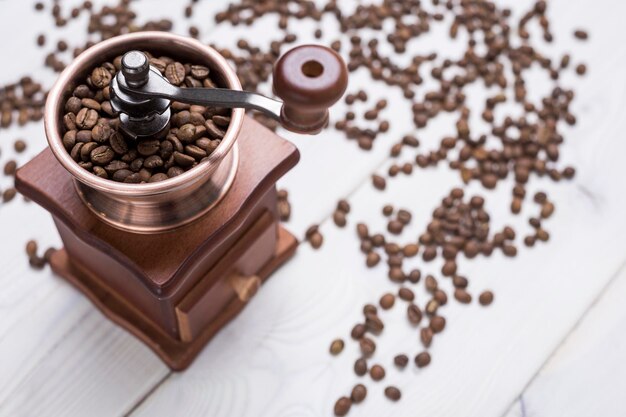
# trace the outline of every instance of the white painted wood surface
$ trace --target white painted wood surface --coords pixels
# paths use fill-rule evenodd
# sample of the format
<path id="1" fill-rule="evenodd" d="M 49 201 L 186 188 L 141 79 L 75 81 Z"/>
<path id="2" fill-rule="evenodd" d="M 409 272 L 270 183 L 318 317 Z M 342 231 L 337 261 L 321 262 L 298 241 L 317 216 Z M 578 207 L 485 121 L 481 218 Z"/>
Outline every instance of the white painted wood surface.
<path id="1" fill-rule="evenodd" d="M 332 130 L 318 138 L 291 137 L 302 152 L 302 162 L 280 183 L 289 189 L 295 216 L 287 226 L 301 236 L 310 223 L 321 222 L 326 244 L 318 252 L 303 244 L 296 257 L 272 277 L 241 315 L 212 341 L 189 371 L 174 375 L 142 344 L 110 323 L 75 290 L 48 272 L 30 271 L 23 253 L 23 243 L 34 236 L 45 245 L 59 243 L 49 215 L 33 204 L 18 202 L 0 207 L 0 280 L 5 290 L 0 296 L 0 415 L 5 416 L 209 416 L 328 416 L 336 397 L 347 394 L 357 380 L 351 370 L 358 348 L 351 343 L 337 359 L 327 354 L 329 342 L 337 336 L 347 337 L 363 303 L 375 301 L 383 291 L 394 290 L 382 266 L 366 270 L 353 228 L 361 219 L 383 230 L 380 208 L 391 200 L 414 211 L 414 220 L 401 239 L 413 239 L 445 192 L 461 180 L 447 169 L 417 170 L 412 176 L 393 179 L 383 194 L 372 189 L 369 178 L 373 171 L 386 172 L 388 147 L 413 129 L 410 113 L 399 94 L 369 81 L 363 72 L 350 80 L 350 90 L 365 86 L 372 98 L 389 97 L 391 105 L 382 115 L 392 120 L 392 131 L 378 140 L 373 151 L 365 154 Z M 366 380 L 368 400 L 352 409 L 350 416 L 466 416 L 531 415 L 626 415 L 626 401 L 622 394 L 626 371 L 620 362 L 624 338 L 619 335 L 626 311 L 620 302 L 624 278 L 606 288 L 626 259 L 626 187 L 623 183 L 626 121 L 626 52 L 617 42 L 626 38 L 626 28 L 622 23 L 626 3 L 613 1 L 554 0 L 549 3 L 556 43 L 546 49 L 551 52 L 567 51 L 591 66 L 587 78 L 566 77 L 564 85 L 576 84 L 578 125 L 568 131 L 562 159 L 578 167 L 576 180 L 556 186 L 548 181 L 534 181 L 530 191 L 545 189 L 557 205 L 557 216 L 545 223 L 552 236 L 550 242 L 532 250 L 523 249 L 514 261 L 497 255 L 487 260 L 460 261 L 460 269 L 471 278 L 471 291 L 476 294 L 486 287 L 495 290 L 496 300 L 489 309 L 452 303 L 444 309 L 449 326 L 432 346 L 433 363 L 427 369 L 398 372 L 390 366 L 393 355 L 402 351 L 412 355 L 419 347 L 418 336 L 400 317 L 400 307 L 385 313 L 390 319 L 374 358 L 389 369 L 386 379 L 378 384 Z M 35 77 L 51 84 L 55 75 L 41 67 L 45 53 L 33 46 L 38 33 L 50 28 L 49 16 L 32 12 L 31 1 L 0 0 L 0 54 L 20 58 L 3 62 L 0 83 L 29 69 Z M 45 146 L 42 125 L 0 131 L 3 152 L 0 162 L 11 156 L 9 143 L 19 135 L 28 139 L 29 149 L 22 162 Z M 146 0 L 136 3 L 143 17 L 169 16 L 177 21 L 176 32 L 186 32 L 181 5 L 163 0 Z M 510 221 L 508 211 L 510 184 L 502 184 L 486 198 L 494 229 Z M 348 197 L 353 207 L 346 230 L 339 230 L 327 219 L 340 197 Z M 442 31 L 413 44 L 420 51 L 458 52 Z M 454 127 L 443 117 L 418 134 L 426 149 Z M 193 21 L 203 29 L 213 25 L 210 13 L 226 2 L 213 0 L 199 3 Z M 237 36 L 243 29 L 202 30 L 204 40 L 224 45 L 224 39 Z M 391 406 L 382 394 L 383 386 L 397 384 L 403 391 L 403 400 Z M 259 42 L 273 38 L 271 17 L 252 33 Z M 579 26 L 590 30 L 589 43 L 574 42 L 570 33 Z M 305 22 L 296 26 L 302 41 L 309 39 L 316 26 Z M 560 349 L 554 352 L 597 298 L 596 306 Z M 82 30 L 75 25 L 65 29 L 59 37 L 80 37 Z M 323 21 L 326 39 L 331 39 L 332 22 Z M 522 236 L 526 212 L 514 224 Z M 515 10 L 531 2 L 508 0 Z M 516 400 L 530 383 L 523 397 L 525 415 Z M 546 86 L 540 78 L 531 80 L 539 87 Z M 436 264 L 425 267 L 424 272 L 438 270 Z M 484 98 L 472 95 L 470 105 Z M 0 189 L 9 185 L 2 177 Z"/>

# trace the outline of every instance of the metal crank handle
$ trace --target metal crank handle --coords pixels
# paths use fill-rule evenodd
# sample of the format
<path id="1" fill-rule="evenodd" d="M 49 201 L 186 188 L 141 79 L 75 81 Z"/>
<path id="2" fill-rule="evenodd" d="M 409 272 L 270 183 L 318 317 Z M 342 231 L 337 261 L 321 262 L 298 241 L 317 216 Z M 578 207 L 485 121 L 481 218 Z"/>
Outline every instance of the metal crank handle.
<path id="1" fill-rule="evenodd" d="M 150 80 L 144 85 L 140 87 L 121 86 L 121 90 L 138 98 L 163 98 L 175 101 L 183 102 L 189 104 L 230 108 L 242 108 L 260 111 L 279 121 L 281 120 L 281 111 L 283 102 L 252 92 L 219 88 L 183 88 L 177 87 L 169 83 L 166 79 L 159 77 L 150 77 Z"/>
<path id="2" fill-rule="evenodd" d="M 348 72 L 345 63 L 337 53 L 326 47 L 314 45 L 304 45 L 292 49 L 279 58 L 273 70 L 273 91 L 283 102 L 255 93 L 245 91 L 224 89 L 180 88 L 172 85 L 161 75 L 151 76 L 148 60 L 142 52 L 132 51 L 125 54 L 122 60 L 122 69 L 123 79 L 119 83 L 120 89 L 129 96 L 139 99 L 158 98 L 202 105 L 232 108 L 238 107 L 262 111 L 280 122 L 286 129 L 300 133 L 311 134 L 317 133 L 328 124 L 328 109 L 341 98 L 347 86 Z"/>

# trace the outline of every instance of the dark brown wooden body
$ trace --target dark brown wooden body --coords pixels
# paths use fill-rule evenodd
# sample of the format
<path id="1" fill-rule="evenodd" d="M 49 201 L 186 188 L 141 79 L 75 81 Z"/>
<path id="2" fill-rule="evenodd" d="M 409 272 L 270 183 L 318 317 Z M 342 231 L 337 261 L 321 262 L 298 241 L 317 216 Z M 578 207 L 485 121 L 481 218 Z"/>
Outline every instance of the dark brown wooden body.
<path id="1" fill-rule="evenodd" d="M 237 289 L 248 281 L 264 279 L 295 252 L 297 240 L 279 225 L 276 203 L 276 181 L 298 162 L 299 154 L 294 146 L 247 117 L 239 134 L 240 162 L 232 187 L 222 200 L 204 216 L 184 227 L 160 234 L 137 234 L 118 230 L 99 220 L 84 204 L 77 194 L 71 177 L 47 149 L 18 171 L 16 184 L 20 192 L 51 212 L 65 247 L 53 256 L 51 264 L 54 271 L 74 284 L 83 292 L 109 317 L 146 342 L 172 369 L 181 370 L 188 366 L 208 340 L 245 305 L 245 298 Z"/>

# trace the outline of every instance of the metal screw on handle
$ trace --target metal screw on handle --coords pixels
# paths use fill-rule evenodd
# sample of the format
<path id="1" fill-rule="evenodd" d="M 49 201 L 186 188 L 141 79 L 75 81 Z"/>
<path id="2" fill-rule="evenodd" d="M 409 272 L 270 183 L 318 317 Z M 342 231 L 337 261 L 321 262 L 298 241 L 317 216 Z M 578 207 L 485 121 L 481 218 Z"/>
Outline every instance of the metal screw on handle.
<path id="1" fill-rule="evenodd" d="M 143 86 L 148 82 L 150 66 L 149 65 L 149 61 L 145 54 L 138 51 L 131 51 L 122 56 L 121 67 L 122 73 L 128 86 L 136 88 Z"/>

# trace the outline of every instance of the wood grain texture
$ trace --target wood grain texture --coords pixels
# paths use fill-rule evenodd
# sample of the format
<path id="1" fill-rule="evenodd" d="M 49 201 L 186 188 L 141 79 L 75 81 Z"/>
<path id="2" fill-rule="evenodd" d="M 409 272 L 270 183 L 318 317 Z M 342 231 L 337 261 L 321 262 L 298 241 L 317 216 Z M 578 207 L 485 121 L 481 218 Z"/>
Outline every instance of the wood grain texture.
<path id="1" fill-rule="evenodd" d="M 511 407 L 505 417 L 559 416 L 584 417 L 589 416 L 620 417 L 626 415 L 626 399 L 623 394 L 626 390 L 626 364 L 623 359 L 626 348 L 626 338 L 623 333 L 626 326 L 626 306 L 623 301 L 626 290 L 626 269 L 623 265 L 618 273 L 595 302 L 593 306 L 532 381 L 517 401 Z"/>
<path id="2" fill-rule="evenodd" d="M 362 219 L 383 230 L 379 209 L 390 200 L 414 210 L 413 224 L 401 238 L 412 239 L 444 193 L 459 182 L 457 175 L 446 170 L 418 170 L 412 177 L 394 179 L 384 193 L 375 192 L 368 182 L 373 170 L 386 171 L 388 146 L 412 130 L 411 115 L 399 93 L 369 80 L 365 73 L 357 72 L 350 80 L 349 92 L 364 86 L 373 100 L 387 96 L 392 104 L 381 115 L 392 120 L 392 131 L 378 139 L 373 152 L 366 153 L 332 130 L 318 138 L 290 136 L 303 154 L 300 164 L 281 182 L 290 192 L 294 216 L 287 226 L 301 235 L 309 224 L 326 220 L 340 197 L 349 196 L 353 208 L 346 230 L 339 230 L 327 221 L 322 226 L 326 244 L 319 253 L 303 245 L 294 259 L 264 286 L 238 318 L 211 342 L 193 367 L 182 374 L 167 375 L 166 369 L 145 347 L 100 316 L 84 299 L 46 272 L 36 273 L 24 266 L 23 250 L 2 237 L 0 267 L 9 273 L 0 280 L 10 284 L 0 298 L 0 357 L 12 360 L 0 362 L 0 415 L 120 415 L 134 408 L 133 416 L 329 416 L 336 397 L 346 394 L 357 380 L 350 370 L 358 348 L 351 343 L 337 359 L 326 353 L 331 340 L 339 335 L 346 338 L 362 303 L 376 300 L 380 293 L 392 288 L 382 267 L 366 270 L 354 232 L 354 224 Z M 575 182 L 557 186 L 539 180 L 529 192 L 545 188 L 556 203 L 558 214 L 546 224 L 553 238 L 544 247 L 522 252 L 515 261 L 501 258 L 461 262 L 462 271 L 472 278 L 472 294 L 492 287 L 497 297 L 491 309 L 453 304 L 445 310 L 450 325 L 432 347 L 433 363 L 421 371 L 396 372 L 388 366 L 394 353 L 416 354 L 417 336 L 400 317 L 400 309 L 390 310 L 385 336 L 381 338 L 375 359 L 390 368 L 384 383 L 365 382 L 370 392 L 365 403 L 352 409 L 350 416 L 498 416 L 505 412 L 601 292 L 623 262 L 626 248 L 626 190 L 622 179 L 624 173 L 626 85 L 622 74 L 626 65 L 624 50 L 614 49 L 616 40 L 626 36 L 622 21 L 626 4 L 612 1 L 556 0 L 549 2 L 556 44 L 547 51 L 569 51 L 591 67 L 587 78 L 566 77 L 564 83 L 578 86 L 574 109 L 580 118 L 577 126 L 568 130 L 563 159 L 579 167 Z M 0 227 L 21 242 L 32 236 L 55 243 L 54 229 L 47 216 L 32 205 L 17 203 L 0 208 Z M 495 228 L 506 223 L 510 184 L 502 184 L 487 196 Z M 176 31 L 185 32 L 178 4 L 140 1 L 137 5 L 157 17 L 169 12 L 177 21 Z M 454 128 L 444 117 L 418 133 L 426 150 Z M 422 51 L 455 50 L 442 32 L 425 37 L 412 46 Z M 202 33 L 203 39 L 225 45 L 234 41 L 245 28 L 220 28 Z M 403 399 L 391 407 L 381 392 L 391 382 L 403 389 Z M 257 44 L 273 38 L 273 17 L 266 17 L 254 37 Z M 193 22 L 203 27 L 210 21 L 199 7 L 216 8 L 224 2 L 200 2 Z M 609 389 L 602 394 L 589 390 L 590 401 L 617 401 L 620 390 Z M 592 38 L 587 44 L 575 43 L 570 33 L 578 26 L 589 30 Z M 309 40 L 316 26 L 304 21 L 292 30 Z M 32 40 L 47 23 L 37 16 L 33 21 Z M 334 37 L 332 22 L 322 22 L 326 41 Z M 43 146 L 41 133 L 32 129 L 33 149 Z M 532 2 L 505 0 L 518 11 Z M 342 104 L 331 111 L 331 119 L 344 113 Z M 537 399 L 536 415 L 559 415 L 557 411 L 544 414 Z M 39 63 L 42 59 L 26 54 L 25 62 Z M 583 371 L 566 376 L 585 380 Z M 617 366 L 613 377 L 626 378 Z M 0 131 L 0 138 L 19 133 Z M 16 26 L 0 25 L 2 33 Z M 15 74 L 23 71 L 11 61 Z"/>

